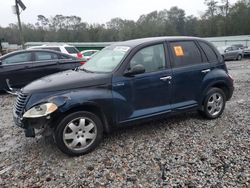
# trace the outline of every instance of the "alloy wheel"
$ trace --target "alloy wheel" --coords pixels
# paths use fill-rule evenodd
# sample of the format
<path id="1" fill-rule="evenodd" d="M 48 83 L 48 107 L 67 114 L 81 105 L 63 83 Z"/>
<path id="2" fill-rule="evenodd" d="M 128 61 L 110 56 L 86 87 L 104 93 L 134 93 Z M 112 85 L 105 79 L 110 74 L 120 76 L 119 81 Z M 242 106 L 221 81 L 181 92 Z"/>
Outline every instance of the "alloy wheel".
<path id="1" fill-rule="evenodd" d="M 207 103 L 208 103 L 207 105 L 207 109 L 208 113 L 212 116 L 215 116 L 219 114 L 223 108 L 223 102 L 224 104 L 223 97 L 220 93 L 214 93 L 214 94 L 210 96 Z"/>
<path id="2" fill-rule="evenodd" d="M 69 149 L 74 150 L 83 150 L 89 146 L 94 142 L 97 135 L 97 128 L 95 123 L 91 119 L 84 117 L 79 117 L 69 122 L 65 127 L 63 133 L 63 139 L 64 143 Z"/>

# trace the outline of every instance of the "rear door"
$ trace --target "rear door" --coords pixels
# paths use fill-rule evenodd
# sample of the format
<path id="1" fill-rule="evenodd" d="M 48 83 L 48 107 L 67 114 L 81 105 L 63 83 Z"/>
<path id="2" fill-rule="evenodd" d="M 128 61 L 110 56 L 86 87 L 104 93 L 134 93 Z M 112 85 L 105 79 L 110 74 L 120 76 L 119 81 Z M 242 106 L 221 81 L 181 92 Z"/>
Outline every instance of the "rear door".
<path id="1" fill-rule="evenodd" d="M 171 61 L 172 71 L 172 83 L 173 87 L 172 92 L 172 106 L 174 110 L 180 110 L 184 109 L 198 106 L 199 98 L 201 93 L 202 85 L 203 80 L 207 73 L 211 71 L 210 63 L 205 60 L 204 54 L 198 45 L 196 41 L 190 40 L 185 41 L 173 41 L 169 43 L 170 50 L 172 59 Z"/>
<path id="2" fill-rule="evenodd" d="M 33 80 L 39 78 L 40 78 L 47 75 L 52 74 L 56 72 L 59 72 L 59 59 L 57 54 L 52 52 L 40 51 L 35 51 L 34 54 L 35 60 L 32 69 L 34 75 Z"/>
<path id="3" fill-rule="evenodd" d="M 18 53 L 14 55 L 8 56 L 5 58 L 0 61 L 2 61 L 2 65 L 0 67 L 0 77 L 1 87 L 5 87 L 6 90 L 6 79 L 9 79 L 10 85 L 15 88 L 16 87 L 18 88 L 23 86 L 27 84 L 31 80 L 33 76 L 32 72 L 33 60 L 33 56 L 32 52 L 21 52 L 23 53 Z"/>

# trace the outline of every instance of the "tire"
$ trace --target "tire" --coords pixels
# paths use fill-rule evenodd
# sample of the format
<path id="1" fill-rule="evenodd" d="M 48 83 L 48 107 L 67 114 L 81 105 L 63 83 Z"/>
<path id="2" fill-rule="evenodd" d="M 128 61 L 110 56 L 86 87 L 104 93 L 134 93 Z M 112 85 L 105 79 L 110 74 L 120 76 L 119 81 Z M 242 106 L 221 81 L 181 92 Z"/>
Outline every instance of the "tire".
<path id="1" fill-rule="evenodd" d="M 223 112 L 225 107 L 226 99 L 225 93 L 220 89 L 218 88 L 211 88 L 207 93 L 203 103 L 203 109 L 204 110 L 200 111 L 203 116 L 209 119 L 215 119 L 219 117 Z"/>
<path id="2" fill-rule="evenodd" d="M 243 55 L 239 54 L 236 59 L 237 60 L 239 61 L 242 60 L 242 56 Z"/>
<path id="3" fill-rule="evenodd" d="M 61 121 L 57 127 L 54 131 L 54 138 L 56 143 L 58 147 L 62 152 L 71 156 L 77 156 L 81 155 L 86 154 L 95 149 L 99 144 L 102 139 L 103 135 L 103 127 L 100 118 L 94 114 L 89 112 L 83 111 L 79 111 L 68 115 L 63 119 Z"/>

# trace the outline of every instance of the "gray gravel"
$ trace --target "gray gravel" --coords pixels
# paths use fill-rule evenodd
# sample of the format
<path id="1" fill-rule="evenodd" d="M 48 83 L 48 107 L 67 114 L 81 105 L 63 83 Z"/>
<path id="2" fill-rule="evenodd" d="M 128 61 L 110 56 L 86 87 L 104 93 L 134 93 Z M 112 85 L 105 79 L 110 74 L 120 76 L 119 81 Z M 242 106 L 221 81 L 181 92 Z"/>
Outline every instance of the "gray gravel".
<path id="1" fill-rule="evenodd" d="M 235 92 L 232 100 L 228 102 L 223 116 L 215 120 L 205 120 L 196 113 L 188 113 L 123 129 L 106 136 L 100 146 L 91 153 L 80 157 L 70 158 L 59 151 L 51 138 L 25 138 L 22 130 L 13 125 L 12 116 L 12 108 L 14 97 L 7 95 L 0 95 L 0 187 L 177 187 L 186 187 L 190 188 L 197 187 L 235 187 L 250 188 L 250 182 L 250 68 L 250 59 L 239 62 L 227 62 L 229 70 L 235 79 Z"/>

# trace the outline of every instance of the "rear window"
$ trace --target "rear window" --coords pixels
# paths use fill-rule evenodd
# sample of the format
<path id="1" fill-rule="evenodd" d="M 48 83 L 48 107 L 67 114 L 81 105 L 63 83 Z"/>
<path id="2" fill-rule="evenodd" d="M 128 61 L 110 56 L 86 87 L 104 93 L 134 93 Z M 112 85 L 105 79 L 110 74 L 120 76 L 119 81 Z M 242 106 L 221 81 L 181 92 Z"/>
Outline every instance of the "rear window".
<path id="1" fill-rule="evenodd" d="M 70 54 L 75 54 L 80 52 L 74 47 L 65 47 L 66 51 Z"/>
<path id="2" fill-rule="evenodd" d="M 207 44 L 203 42 L 199 42 L 200 45 L 206 55 L 206 56 L 208 60 L 208 62 L 217 62 L 218 60 L 217 56 L 213 49 Z"/>

